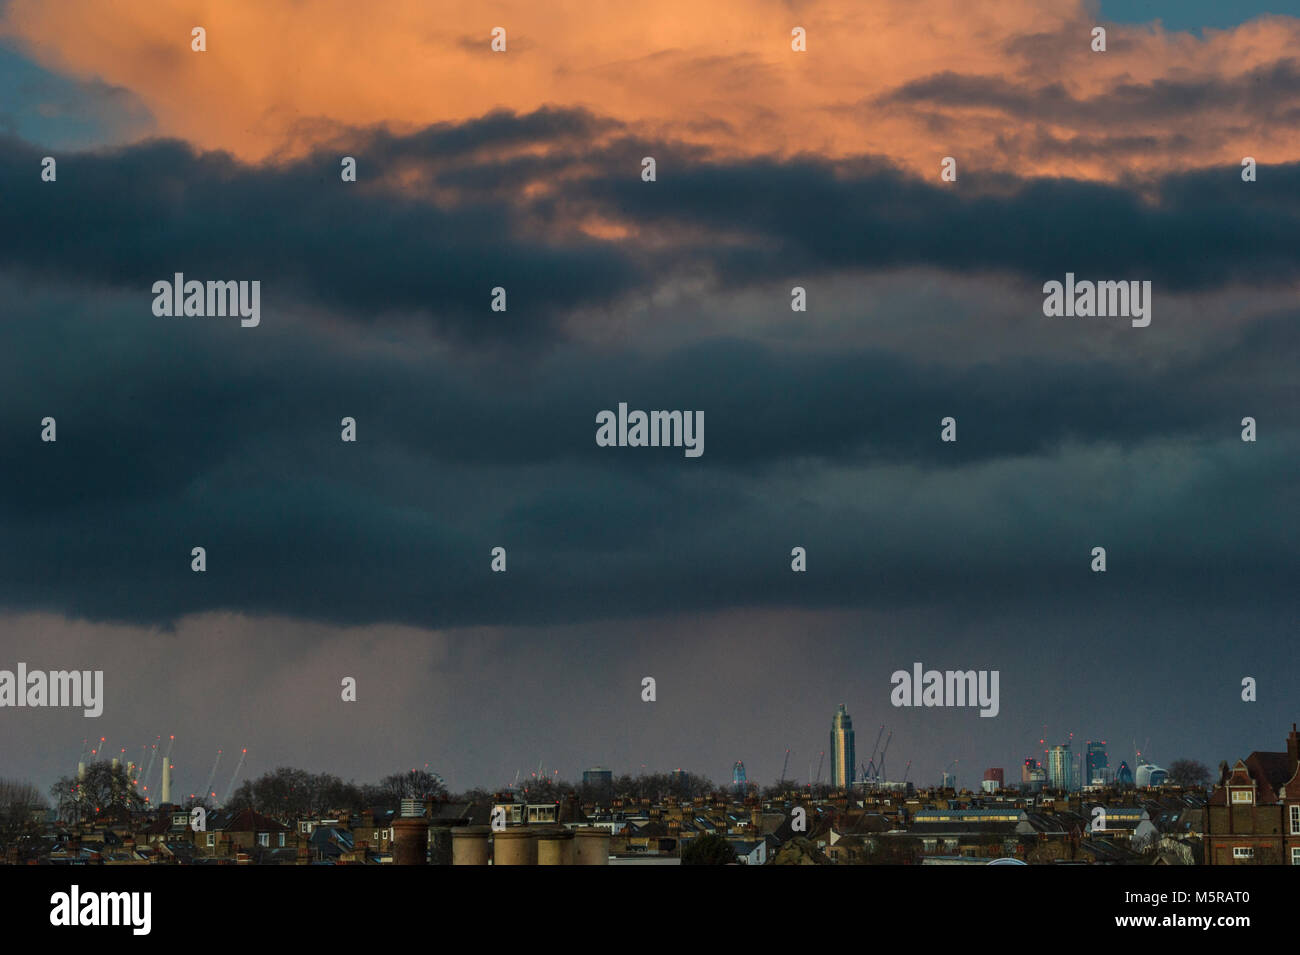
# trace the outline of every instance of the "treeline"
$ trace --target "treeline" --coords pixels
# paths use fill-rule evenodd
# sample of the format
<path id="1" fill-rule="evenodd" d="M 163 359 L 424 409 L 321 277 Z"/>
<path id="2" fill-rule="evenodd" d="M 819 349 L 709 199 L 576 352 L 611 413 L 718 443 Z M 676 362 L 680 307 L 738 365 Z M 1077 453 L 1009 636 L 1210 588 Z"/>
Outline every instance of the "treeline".
<path id="1" fill-rule="evenodd" d="M 241 784 L 224 807 L 237 810 L 247 808 L 272 816 L 288 817 L 344 810 L 397 809 L 403 798 L 446 798 L 447 792 L 440 778 L 433 774 L 418 770 L 390 775 L 373 784 L 358 784 L 327 773 L 314 774 L 300 769 L 281 767 Z M 137 810 L 147 807 L 143 795 L 132 785 L 124 766 L 113 767 L 109 761 L 87 763 L 84 779 L 73 776 L 61 778 L 50 789 L 62 818 L 70 820 L 101 815 L 113 810 Z M 178 799 L 175 804 L 187 809 L 201 805 L 210 810 L 216 808 L 210 798 Z"/>
<path id="2" fill-rule="evenodd" d="M 404 798 L 481 803 L 491 801 L 500 791 L 476 789 L 451 795 L 439 775 L 420 770 L 391 774 L 372 784 L 346 781 L 330 773 L 314 773 L 291 767 L 280 767 L 241 783 L 221 809 L 239 810 L 249 808 L 267 815 L 284 819 L 346 811 L 397 810 Z M 555 778 L 531 779 L 517 787 L 518 796 L 530 802 L 555 802 L 574 796 L 582 803 L 607 806 L 616 799 L 661 802 L 670 797 L 683 801 L 725 793 L 734 797 L 734 791 L 698 774 L 661 772 L 617 775 L 607 784 L 581 784 Z M 100 815 L 112 809 L 137 810 L 146 806 L 143 796 L 131 785 L 124 768 L 105 761 L 87 764 L 85 778 L 64 777 L 50 789 L 63 819 Z M 777 796 L 797 787 L 791 780 L 761 790 L 755 783 L 747 784 L 745 796 Z M 216 809 L 211 798 L 178 800 L 177 805 L 187 809 L 197 806 Z"/>
<path id="3" fill-rule="evenodd" d="M 685 800 L 712 795 L 720 790 L 708 777 L 687 773 L 645 773 L 636 775 L 625 774 L 614 777 L 608 785 L 576 783 L 551 777 L 529 780 L 519 785 L 518 791 L 529 802 L 544 802 L 561 801 L 575 794 L 580 802 L 606 804 L 614 798 L 661 801 L 670 796 Z M 479 789 L 460 794 L 457 798 L 466 801 L 491 798 L 492 793 L 486 790 Z"/>
<path id="4" fill-rule="evenodd" d="M 376 783 L 357 784 L 327 773 L 315 774 L 293 768 L 281 767 L 241 784 L 224 808 L 235 809 L 251 808 L 258 812 L 273 816 L 292 817 L 342 811 L 360 812 L 375 809 L 398 809 L 402 799 L 447 799 L 448 793 L 440 777 L 422 770 L 391 774 Z"/>

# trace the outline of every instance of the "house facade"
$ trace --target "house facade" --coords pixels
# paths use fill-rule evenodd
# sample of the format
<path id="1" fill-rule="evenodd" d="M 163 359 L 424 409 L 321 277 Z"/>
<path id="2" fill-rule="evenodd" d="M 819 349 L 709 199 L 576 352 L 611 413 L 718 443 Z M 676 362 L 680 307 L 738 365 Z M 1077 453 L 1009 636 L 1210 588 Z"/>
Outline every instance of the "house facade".
<path id="1" fill-rule="evenodd" d="M 1294 723 L 1284 752 L 1255 751 L 1226 770 L 1205 808 L 1205 865 L 1280 864 L 1300 866 L 1300 779 L 1296 775 L 1300 759 L 1300 736 Z"/>

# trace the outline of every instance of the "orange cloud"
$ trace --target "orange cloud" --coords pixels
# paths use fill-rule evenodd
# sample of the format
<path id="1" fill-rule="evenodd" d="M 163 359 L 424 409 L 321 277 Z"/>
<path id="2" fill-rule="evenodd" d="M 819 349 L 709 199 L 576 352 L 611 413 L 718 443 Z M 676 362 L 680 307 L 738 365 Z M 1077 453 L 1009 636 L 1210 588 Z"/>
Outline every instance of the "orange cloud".
<path id="1" fill-rule="evenodd" d="M 1219 164 L 1234 166 L 1247 154 L 1264 163 L 1300 160 L 1300 125 L 1288 120 L 1300 106 L 1294 50 L 1300 47 L 1300 18 L 1268 17 L 1204 36 L 1108 23 L 1108 52 L 1090 50 L 1095 15 L 1085 0 L 816 0 L 795 4 L 780 0 L 651 0 L 635 4 L 518 0 L 491 3 L 388 0 L 375 4 L 320 0 L 281 3 L 130 0 L 11 0 L 0 30 L 45 67 L 129 88 L 152 110 L 161 133 L 254 160 L 297 154 L 351 126 L 415 126 L 473 118 L 502 107 L 526 113 L 544 105 L 578 106 L 630 124 L 648 143 L 666 135 L 728 154 L 878 154 L 927 176 L 937 176 L 941 157 L 956 156 L 960 170 L 998 170 L 1109 179 Z M 492 53 L 489 34 L 495 25 L 507 28 L 508 52 Z M 208 52 L 190 52 L 190 30 L 206 28 Z M 807 30 L 807 53 L 791 51 L 791 29 Z"/>

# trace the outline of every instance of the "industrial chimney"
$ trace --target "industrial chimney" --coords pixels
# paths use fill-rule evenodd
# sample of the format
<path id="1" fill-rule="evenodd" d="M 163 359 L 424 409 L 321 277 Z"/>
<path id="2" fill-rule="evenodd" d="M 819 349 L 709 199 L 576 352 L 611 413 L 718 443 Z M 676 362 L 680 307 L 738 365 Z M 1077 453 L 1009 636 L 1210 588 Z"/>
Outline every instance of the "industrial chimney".
<path id="1" fill-rule="evenodd" d="M 171 804 L 171 765 L 169 759 L 164 759 L 162 770 L 161 797 L 162 804 Z"/>

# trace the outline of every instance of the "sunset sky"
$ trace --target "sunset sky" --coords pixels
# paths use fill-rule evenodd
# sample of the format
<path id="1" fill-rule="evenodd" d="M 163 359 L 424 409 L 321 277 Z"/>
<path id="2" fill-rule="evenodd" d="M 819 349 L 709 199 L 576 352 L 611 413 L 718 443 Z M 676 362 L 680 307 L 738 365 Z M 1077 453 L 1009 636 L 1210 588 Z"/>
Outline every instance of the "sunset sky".
<path id="1" fill-rule="evenodd" d="M 806 782 L 841 701 L 853 717 L 862 762 L 882 722 L 894 731 L 889 774 L 931 784 L 954 758 L 965 786 L 996 765 L 1013 778 L 1039 741 L 1107 739 L 1113 766 L 1139 746 L 1157 762 L 1231 759 L 1281 746 L 1296 712 L 1300 479 L 1300 1 L 650 0 L 644 3 L 0 0 L 0 669 L 103 669 L 107 699 L 99 720 L 66 710 L 0 709 L 0 775 L 48 784 L 73 771 L 83 738 L 106 736 L 109 755 L 176 734 L 177 792 L 200 787 L 216 750 L 248 747 L 248 776 L 285 764 L 363 781 L 427 763 L 455 789 L 505 786 L 520 769 L 685 769 L 724 781 L 736 759 L 767 784 L 791 749 L 791 774 Z M 928 668 L 1000 670 L 1001 712 L 891 708 L 889 674 L 919 661 Z M 595 416 L 617 406 L 704 411 L 706 452 L 596 446 Z M 261 322 L 154 315 L 152 284 L 180 272 L 193 279 L 261 281 Z M 1152 322 L 1043 316 L 1043 283 L 1078 278 L 1152 282 Z M 1107 573 L 1089 571 L 1092 547 L 1107 548 Z M 191 547 L 207 548 L 207 572 L 190 571 Z M 494 546 L 508 549 L 508 572 L 490 572 Z M 793 546 L 807 548 L 808 572 L 791 572 Z M 957 418 L 958 441 L 939 441 L 944 416 Z M 345 676 L 357 678 L 358 702 L 339 700 Z M 1259 680 L 1258 702 L 1240 700 L 1245 676 Z M 807 289 L 807 312 L 791 311 L 791 287 Z M 358 441 L 340 441 L 342 417 L 356 418 Z M 43 417 L 57 419 L 58 442 L 41 442 Z M 1257 419 L 1258 441 L 1241 441 L 1242 417 Z M 641 701 L 642 677 L 657 679 L 658 701 Z M 343 156 L 356 158 L 357 182 L 340 180 Z M 508 290 L 508 311 L 489 308 L 496 286 Z M 956 158 L 957 181 L 940 181 L 943 158 Z"/>

